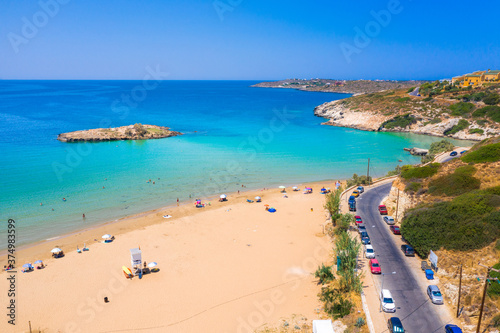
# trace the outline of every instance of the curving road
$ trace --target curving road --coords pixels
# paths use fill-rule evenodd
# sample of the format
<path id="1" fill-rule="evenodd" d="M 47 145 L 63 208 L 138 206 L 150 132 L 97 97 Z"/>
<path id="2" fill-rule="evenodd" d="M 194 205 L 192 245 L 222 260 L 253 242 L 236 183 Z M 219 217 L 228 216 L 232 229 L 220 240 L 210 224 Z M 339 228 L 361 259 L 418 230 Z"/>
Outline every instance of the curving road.
<path id="1" fill-rule="evenodd" d="M 410 333 L 421 333 L 444 332 L 444 325 L 437 312 L 436 305 L 431 303 L 424 288 L 420 287 L 408 262 L 409 258 L 405 257 L 394 240 L 396 236 L 392 235 L 388 227 L 382 219 L 377 208 L 383 198 L 389 194 L 392 183 L 388 183 L 369 190 L 362 194 L 357 201 L 357 214 L 361 216 L 366 227 L 379 262 L 382 268 L 382 272 L 390 274 L 384 276 L 384 289 L 389 289 L 394 299 L 397 309 L 395 314 L 390 314 L 386 317 L 394 316 L 399 317 L 406 331 Z M 377 293 L 380 294 L 381 277 L 375 276 L 378 280 Z M 396 271 L 395 276 L 389 273 Z"/>

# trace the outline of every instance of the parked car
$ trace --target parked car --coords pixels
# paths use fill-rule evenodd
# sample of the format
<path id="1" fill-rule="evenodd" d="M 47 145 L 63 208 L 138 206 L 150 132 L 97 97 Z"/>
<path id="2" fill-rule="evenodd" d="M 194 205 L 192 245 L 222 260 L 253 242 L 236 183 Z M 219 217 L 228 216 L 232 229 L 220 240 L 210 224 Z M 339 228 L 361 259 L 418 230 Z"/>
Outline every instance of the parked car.
<path id="1" fill-rule="evenodd" d="M 457 325 L 449 324 L 445 326 L 445 333 L 462 333 L 462 330 Z"/>
<path id="2" fill-rule="evenodd" d="M 460 152 L 461 155 L 467 152 L 467 150 L 464 150 Z"/>
<path id="3" fill-rule="evenodd" d="M 381 294 L 381 296 L 382 308 L 384 312 L 396 312 L 396 309 L 394 301 L 390 292 L 388 289 L 382 289 Z"/>
<path id="4" fill-rule="evenodd" d="M 388 214 L 387 209 L 385 205 L 379 205 L 378 208 L 380 214 L 382 215 L 386 215 Z"/>
<path id="5" fill-rule="evenodd" d="M 415 256 L 415 252 L 413 248 L 409 245 L 401 245 L 401 249 L 405 256 Z"/>
<path id="6" fill-rule="evenodd" d="M 393 217 L 391 216 L 384 216 L 383 218 L 384 222 L 385 222 L 389 225 L 391 225 L 395 224 L 395 221 Z"/>
<path id="7" fill-rule="evenodd" d="M 362 186 L 358 186 L 358 188 L 357 189 L 360 194 L 363 193 L 364 193 L 364 187 Z"/>
<path id="8" fill-rule="evenodd" d="M 352 195 L 351 195 L 348 200 L 349 203 L 357 201 L 356 200 L 356 198 Z"/>
<path id="9" fill-rule="evenodd" d="M 405 331 L 401 322 L 399 318 L 397 317 L 390 317 L 388 321 L 388 329 L 390 333 L 404 333 Z"/>
<path id="10" fill-rule="evenodd" d="M 355 220 L 356 224 L 360 224 L 364 222 L 362 221 L 361 217 L 356 215 L 355 218 Z"/>
<path id="11" fill-rule="evenodd" d="M 399 226 L 396 226 L 392 225 L 391 224 L 390 229 L 394 235 L 401 235 L 401 234 Z"/>
<path id="12" fill-rule="evenodd" d="M 349 203 L 349 211 L 351 211 L 355 212 L 356 210 L 356 202 L 354 201 L 350 202 Z"/>
<path id="13" fill-rule="evenodd" d="M 352 196 L 357 197 L 359 197 L 360 194 L 359 191 L 355 190 L 352 192 Z"/>
<path id="14" fill-rule="evenodd" d="M 443 297 L 437 285 L 429 285 L 427 289 L 427 293 L 433 304 L 443 304 Z"/>
<path id="15" fill-rule="evenodd" d="M 366 228 L 363 224 L 359 224 L 358 227 L 358 231 L 361 235 L 362 232 L 367 232 Z"/>
<path id="16" fill-rule="evenodd" d="M 373 245 L 365 245 L 365 257 L 368 259 L 374 259 L 375 257 L 375 252 L 372 246 Z"/>
<path id="17" fill-rule="evenodd" d="M 450 156 L 456 156 L 459 154 L 455 151 L 454 151 L 450 153 Z"/>
<path id="18" fill-rule="evenodd" d="M 365 231 L 361 233 L 361 243 L 365 245 L 367 244 L 371 244 L 371 242 L 367 232 Z"/>
<path id="19" fill-rule="evenodd" d="M 370 259 L 369 262 L 370 269 L 372 274 L 381 274 L 381 268 L 379 263 L 377 259 Z"/>

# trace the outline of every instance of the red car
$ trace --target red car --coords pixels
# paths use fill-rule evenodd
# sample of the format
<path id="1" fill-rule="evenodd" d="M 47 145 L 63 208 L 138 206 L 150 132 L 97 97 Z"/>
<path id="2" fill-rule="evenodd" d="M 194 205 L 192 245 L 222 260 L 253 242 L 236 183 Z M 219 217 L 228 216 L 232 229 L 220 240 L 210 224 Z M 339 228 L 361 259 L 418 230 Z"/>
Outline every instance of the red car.
<path id="1" fill-rule="evenodd" d="M 387 215 L 388 213 L 387 209 L 385 205 L 379 205 L 378 208 L 380 214 L 383 215 Z"/>
<path id="2" fill-rule="evenodd" d="M 400 229 L 399 226 L 395 226 L 394 225 L 390 226 L 390 229 L 394 235 L 401 235 Z"/>
<path id="3" fill-rule="evenodd" d="M 381 274 L 381 268 L 379 263 L 377 259 L 370 259 L 369 263 L 370 269 L 372 274 Z"/>
<path id="4" fill-rule="evenodd" d="M 357 224 L 361 224 L 363 222 L 360 216 L 355 216 L 356 225 Z"/>

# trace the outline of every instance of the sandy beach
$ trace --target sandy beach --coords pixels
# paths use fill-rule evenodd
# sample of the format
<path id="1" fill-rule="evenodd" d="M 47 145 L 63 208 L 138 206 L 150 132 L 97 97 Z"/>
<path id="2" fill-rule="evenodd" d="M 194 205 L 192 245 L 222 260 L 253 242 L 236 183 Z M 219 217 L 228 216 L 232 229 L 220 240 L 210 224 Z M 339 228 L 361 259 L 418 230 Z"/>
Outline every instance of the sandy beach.
<path id="1" fill-rule="evenodd" d="M 29 321 L 34 331 L 51 332 L 130 332 L 137 331 L 160 332 L 251 332 L 266 325 L 272 326 L 279 325 L 282 319 L 309 321 L 318 317 L 316 310 L 322 308 L 317 296 L 319 289 L 313 274 L 319 264 L 331 260 L 331 242 L 322 232 L 325 221 L 324 196 L 319 193 L 322 185 L 334 188 L 332 181 L 312 184 L 313 194 L 287 189 L 288 199 L 277 189 L 252 191 L 229 194 L 227 203 L 212 200 L 210 206 L 198 209 L 191 203 L 141 214 L 25 248 L 16 253 L 18 269 L 25 263 L 43 259 L 47 267 L 33 272 L 16 274 L 16 326 L 9 325 L 5 319 L 0 323 L 0 332 L 29 332 Z M 126 279 L 121 269 L 123 265 L 130 267 L 130 248 L 141 247 L 143 261 L 158 263 L 159 272 L 147 274 L 141 278 Z M 50 259 L 50 250 L 56 246 L 65 250 L 65 258 Z M 102 243 L 101 236 L 106 233 L 115 235 L 116 239 L 111 243 Z M 2 290 L 8 290 L 7 272 L 2 272 Z M 85 242 L 90 251 L 77 254 L 76 246 L 82 247 Z M 246 199 L 252 199 L 258 195 L 262 197 L 262 203 L 248 203 Z M 265 210 L 266 203 L 278 211 L 272 214 Z M 162 217 L 167 214 L 173 217 L 168 219 Z M 7 259 L 2 256 L 2 267 Z M 104 297 L 108 297 L 109 303 L 104 303 Z"/>

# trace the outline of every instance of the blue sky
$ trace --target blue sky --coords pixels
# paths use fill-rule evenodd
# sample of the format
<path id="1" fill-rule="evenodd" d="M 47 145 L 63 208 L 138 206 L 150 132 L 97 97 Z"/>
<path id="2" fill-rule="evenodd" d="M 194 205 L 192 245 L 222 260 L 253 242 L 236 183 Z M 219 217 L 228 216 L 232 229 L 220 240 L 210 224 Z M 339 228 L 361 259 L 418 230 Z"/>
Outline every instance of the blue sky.
<path id="1" fill-rule="evenodd" d="M 0 79 L 143 79 L 147 66 L 169 73 L 168 79 L 234 79 L 269 80 L 295 77 L 301 78 L 376 79 L 430 79 L 443 78 L 480 69 L 500 69 L 500 36 L 496 16 L 500 11 L 500 4 L 496 1 L 480 1 L 473 3 L 460 0 L 452 2 L 404 0 L 374 1 L 331 1 L 189 0 L 182 1 L 158 0 L 139 1 L 53 0 L 30 1 L 24 0 L 5 0 L 0 2 Z M 471 17 L 470 26 L 466 27 L 467 17 Z M 380 13 L 378 21 L 373 13 Z"/>

